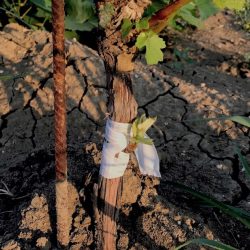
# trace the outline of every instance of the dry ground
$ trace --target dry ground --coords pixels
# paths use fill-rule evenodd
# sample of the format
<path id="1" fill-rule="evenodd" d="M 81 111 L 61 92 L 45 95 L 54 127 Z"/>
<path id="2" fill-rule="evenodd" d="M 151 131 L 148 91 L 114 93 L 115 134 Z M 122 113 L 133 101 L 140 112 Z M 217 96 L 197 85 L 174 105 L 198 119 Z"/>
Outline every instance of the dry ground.
<path id="1" fill-rule="evenodd" d="M 170 249 L 192 238 L 203 237 L 210 239 L 217 239 L 241 249 L 250 249 L 250 231 L 236 221 L 211 208 L 202 206 L 199 202 L 167 185 L 165 180 L 173 180 L 213 196 L 219 200 L 250 211 L 250 183 L 240 165 L 234 151 L 235 144 L 239 146 L 250 162 L 250 152 L 249 129 L 228 121 L 215 121 L 205 122 L 200 119 L 229 115 L 250 115 L 250 74 L 243 56 L 250 51 L 250 38 L 235 25 L 230 15 L 220 13 L 208 20 L 202 30 L 180 34 L 171 32 L 171 39 L 167 40 L 168 48 L 165 53 L 164 62 L 156 66 L 147 66 L 142 56 L 137 58 L 135 71 L 133 75 L 134 91 L 140 107 L 139 112 L 158 117 L 157 124 L 150 132 L 160 155 L 162 179 L 159 187 L 157 180 L 140 176 L 136 164 L 136 160 L 132 157 L 124 182 L 123 204 L 120 217 L 117 245 L 118 249 Z M 16 249 L 56 249 L 54 195 L 53 124 L 52 54 L 51 41 L 51 34 L 41 31 L 31 31 L 15 24 L 9 24 L 0 33 L 0 75 L 13 75 L 14 79 L 0 81 L 0 180 L 7 184 L 14 197 L 0 195 L 0 246 L 5 250 Z M 97 179 L 106 113 L 106 97 L 105 74 L 103 64 L 95 51 L 76 42 L 67 42 L 67 63 L 66 72 L 68 123 L 69 178 L 72 182 L 71 191 L 71 201 L 72 225 L 70 249 L 95 249 L 95 226 L 92 215 L 91 196 L 91 186 Z M 193 246 L 188 249 L 202 249 Z M 4 188 L 2 182 L 0 188 Z"/>

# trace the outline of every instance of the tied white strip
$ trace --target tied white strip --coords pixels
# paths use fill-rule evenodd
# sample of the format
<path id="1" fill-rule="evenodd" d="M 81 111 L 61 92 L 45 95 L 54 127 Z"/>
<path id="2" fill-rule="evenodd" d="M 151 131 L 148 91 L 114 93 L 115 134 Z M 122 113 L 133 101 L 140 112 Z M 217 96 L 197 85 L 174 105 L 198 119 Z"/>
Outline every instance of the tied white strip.
<path id="1" fill-rule="evenodd" d="M 102 151 L 102 157 L 101 161 L 100 174 L 104 177 L 110 179 L 120 177 L 122 177 L 126 169 L 129 159 L 129 154 L 122 152 L 127 146 L 129 142 L 129 136 L 131 132 L 131 124 L 125 123 L 121 123 L 113 121 L 108 119 L 106 124 L 105 133 L 105 138 Z M 154 145 L 148 145 L 139 143 L 135 151 L 141 173 L 145 175 L 149 175 L 157 177 L 161 177 L 159 169 L 159 158 L 156 149 Z"/>

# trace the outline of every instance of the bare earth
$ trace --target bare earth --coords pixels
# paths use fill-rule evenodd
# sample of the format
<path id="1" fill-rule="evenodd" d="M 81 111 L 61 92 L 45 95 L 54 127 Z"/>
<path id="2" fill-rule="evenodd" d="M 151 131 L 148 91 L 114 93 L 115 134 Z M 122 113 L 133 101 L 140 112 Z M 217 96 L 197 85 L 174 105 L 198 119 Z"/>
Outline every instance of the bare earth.
<path id="1" fill-rule="evenodd" d="M 250 231 L 238 222 L 214 209 L 206 207 L 188 195 L 166 184 L 165 180 L 174 180 L 212 196 L 219 200 L 250 211 L 250 183 L 238 160 L 234 150 L 235 144 L 239 147 L 250 163 L 250 150 L 249 129 L 229 121 L 201 121 L 202 119 L 227 115 L 250 115 L 250 72 L 243 56 L 250 51 L 250 37 L 235 25 L 232 16 L 220 13 L 206 22 L 203 30 L 182 34 L 172 32 L 165 55 L 164 62 L 156 66 L 146 66 L 143 56 L 137 58 L 135 71 L 133 75 L 134 91 L 140 107 L 139 112 L 158 117 L 157 124 L 150 132 L 160 155 L 162 179 L 160 184 L 152 178 L 140 176 L 135 158 L 132 157 L 124 179 L 123 203 L 119 220 L 117 249 L 170 249 L 192 238 L 204 237 L 219 240 L 240 249 L 250 249 Z M 30 31 L 16 24 L 9 24 L 0 33 L 0 75 L 10 75 L 16 78 L 0 81 L 0 180 L 6 184 L 15 197 L 0 195 L 0 245 L 2 250 L 35 249 L 57 249 L 55 234 L 53 132 L 53 122 L 52 55 L 51 34 L 41 31 Z M 106 97 L 105 74 L 103 63 L 94 50 L 70 40 L 67 44 L 66 86 L 67 90 L 69 174 L 70 182 L 70 211 L 72 222 L 70 250 L 95 249 L 96 234 L 91 201 L 92 185 L 97 182 L 106 113 Z M 174 56 L 173 47 L 183 52 L 188 51 L 188 55 Z M 192 246 L 186 249 L 207 249 L 209 248 Z M 5 188 L 2 182 L 0 188 Z"/>

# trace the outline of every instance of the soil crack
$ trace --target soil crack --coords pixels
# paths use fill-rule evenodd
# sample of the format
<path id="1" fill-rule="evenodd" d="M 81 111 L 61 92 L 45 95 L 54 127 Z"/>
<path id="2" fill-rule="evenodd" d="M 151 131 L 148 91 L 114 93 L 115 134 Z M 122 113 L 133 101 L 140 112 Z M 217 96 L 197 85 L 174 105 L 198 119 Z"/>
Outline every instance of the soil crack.
<path id="1" fill-rule="evenodd" d="M 8 123 L 8 119 L 7 119 L 9 115 L 10 115 L 17 111 L 19 109 L 14 109 L 12 110 L 11 110 L 7 113 L 1 116 L 1 119 L 2 121 L 0 125 L 0 140 L 3 136 L 3 131 L 6 127 L 7 128 Z M 2 147 L 1 143 L 0 146 L 1 147 Z"/>
<path id="2" fill-rule="evenodd" d="M 240 163 L 238 157 L 234 156 L 236 157 L 232 160 L 233 166 L 233 171 L 231 175 L 232 179 L 237 182 L 237 183 L 240 187 L 241 188 L 241 192 L 239 197 L 235 197 L 233 201 L 232 200 L 232 205 L 239 205 L 237 204 L 243 200 L 246 200 L 247 196 L 250 194 L 250 190 L 247 186 L 240 178 Z"/>
<path id="3" fill-rule="evenodd" d="M 176 88 L 176 86 L 171 86 L 171 88 L 164 92 L 156 96 L 156 97 L 144 104 L 139 106 L 138 108 L 144 108 L 148 106 L 148 105 L 153 103 L 157 101 L 159 98 L 168 94 L 169 94 L 172 89 Z"/>
<path id="4" fill-rule="evenodd" d="M 32 127 L 32 133 L 30 137 L 28 138 L 30 139 L 34 149 L 35 147 L 36 149 L 35 137 L 35 132 L 37 124 L 37 120 L 34 113 L 33 109 L 30 107 L 30 111 L 32 118 L 33 116 L 34 123 Z"/>
<path id="5" fill-rule="evenodd" d="M 30 105 L 33 99 L 34 100 L 37 96 L 37 94 L 40 89 L 41 91 L 49 79 L 53 77 L 53 73 L 51 72 L 49 72 L 47 76 L 44 78 L 40 80 L 40 84 L 38 88 L 37 88 L 32 92 L 31 97 L 28 101 L 27 103 L 23 108 L 23 110 L 25 110 L 30 107 L 32 106 Z"/>

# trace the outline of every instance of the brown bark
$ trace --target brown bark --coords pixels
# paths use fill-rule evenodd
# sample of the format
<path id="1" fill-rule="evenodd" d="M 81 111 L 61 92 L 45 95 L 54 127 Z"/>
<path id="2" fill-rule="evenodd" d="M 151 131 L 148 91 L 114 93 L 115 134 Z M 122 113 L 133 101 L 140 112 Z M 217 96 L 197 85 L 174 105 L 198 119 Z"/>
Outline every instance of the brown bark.
<path id="1" fill-rule="evenodd" d="M 64 0 L 52 0 L 53 45 L 53 68 L 54 90 L 54 102 L 55 116 L 54 120 L 55 132 L 55 157 L 56 179 L 56 199 L 57 221 L 57 238 L 59 245 L 63 246 L 67 246 L 69 242 L 69 227 L 68 204 L 68 194 L 67 171 L 67 155 L 66 132 L 66 115 L 65 92 L 65 63 L 64 40 Z"/>
<path id="2" fill-rule="evenodd" d="M 101 206 L 100 209 L 100 220 L 101 218 L 99 241 L 99 249 L 107 250 L 111 250 L 116 249 L 116 221 L 118 217 L 122 188 L 122 178 L 108 179 L 100 176 L 99 183 L 99 188 L 100 192 L 99 197 Z M 137 104 L 134 98 L 132 90 L 132 83 L 129 74 L 122 74 L 111 71 L 107 71 L 109 80 L 108 83 L 109 96 L 108 109 L 111 119 L 118 122 L 128 123 L 132 122 L 137 115 Z M 105 65 L 109 68 L 109 65 Z"/>
<path id="3" fill-rule="evenodd" d="M 134 49 L 125 44 L 121 37 L 120 26 L 119 28 L 120 22 L 123 18 L 128 18 L 133 17 L 137 18 L 141 17 L 143 10 L 151 1 L 146 0 L 137 2 L 139 2 L 137 10 L 135 7 L 136 2 L 132 0 L 128 1 L 109 1 L 101 1 L 100 5 L 108 2 L 112 2 L 115 7 L 115 13 L 110 23 L 106 28 L 104 34 L 100 39 L 99 44 L 99 53 L 103 59 L 105 64 L 107 79 L 107 85 L 109 94 L 108 105 L 108 110 L 110 118 L 115 121 L 125 123 L 130 123 L 137 117 L 137 103 L 134 97 L 132 89 L 132 83 L 129 72 L 122 72 L 118 71 L 117 60 L 118 56 L 122 54 L 134 54 Z M 117 221 L 120 205 L 123 178 L 108 179 L 100 176 L 99 183 L 99 196 L 100 206 L 99 211 L 100 215 L 98 249 L 108 250 L 112 250 L 116 249 L 116 219 Z M 128 10 L 128 6 L 133 6 L 132 12 L 131 16 L 122 16 L 125 13 L 124 8 Z"/>
<path id="4" fill-rule="evenodd" d="M 66 132 L 66 115 L 65 92 L 65 63 L 64 40 L 64 0 L 52 0 L 53 22 L 53 68 L 54 90 L 54 98 L 55 120 L 55 150 L 56 172 L 56 181 L 64 181 L 67 177 L 67 155 Z"/>

